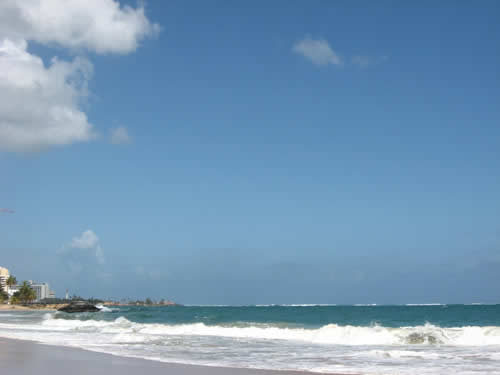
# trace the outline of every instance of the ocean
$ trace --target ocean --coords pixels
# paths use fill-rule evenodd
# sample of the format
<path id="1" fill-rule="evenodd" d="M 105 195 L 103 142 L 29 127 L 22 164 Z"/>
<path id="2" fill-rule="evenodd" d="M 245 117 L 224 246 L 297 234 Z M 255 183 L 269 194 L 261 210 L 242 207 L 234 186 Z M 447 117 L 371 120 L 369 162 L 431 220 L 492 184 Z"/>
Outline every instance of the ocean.
<path id="1" fill-rule="evenodd" d="M 209 306 L 127 306 L 107 308 L 97 313 L 70 314 L 57 312 L 13 311 L 0 312 L 0 337 L 34 340 L 48 344 L 78 347 L 94 351 L 168 362 L 214 366 L 311 371 L 320 373 L 369 374 L 500 374 L 500 305 L 476 305 L 341 306 L 327 305 Z"/>

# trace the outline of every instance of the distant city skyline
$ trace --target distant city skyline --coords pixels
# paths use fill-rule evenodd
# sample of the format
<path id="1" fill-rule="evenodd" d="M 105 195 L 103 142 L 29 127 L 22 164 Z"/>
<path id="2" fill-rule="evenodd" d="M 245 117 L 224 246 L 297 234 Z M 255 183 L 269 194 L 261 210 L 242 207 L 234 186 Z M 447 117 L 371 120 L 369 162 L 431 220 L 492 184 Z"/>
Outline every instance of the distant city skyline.
<path id="1" fill-rule="evenodd" d="M 51 290 L 49 284 L 45 282 L 38 282 L 31 280 L 25 280 L 21 281 L 16 279 L 15 275 L 10 273 L 8 268 L 0 266 L 0 289 L 3 289 L 7 294 L 10 297 L 20 290 L 23 282 L 26 281 L 33 290 L 34 290 L 36 298 L 35 298 L 34 302 L 39 302 L 45 299 L 52 298 L 56 298 L 54 291 Z M 13 282 L 18 284 L 8 284 L 9 277 L 15 278 Z"/>
<path id="2" fill-rule="evenodd" d="M 497 1 L 466 2 L 316 1 L 231 2 L 89 0 L 86 4 L 67 3 L 63 12 L 55 1 L 41 9 L 28 2 L 0 2 L 0 263 L 20 280 L 46 280 L 61 298 L 65 293 L 104 298 L 163 298 L 186 304 L 375 303 L 379 304 L 500 302 L 500 115 L 497 107 L 500 102 L 500 14 Z"/>

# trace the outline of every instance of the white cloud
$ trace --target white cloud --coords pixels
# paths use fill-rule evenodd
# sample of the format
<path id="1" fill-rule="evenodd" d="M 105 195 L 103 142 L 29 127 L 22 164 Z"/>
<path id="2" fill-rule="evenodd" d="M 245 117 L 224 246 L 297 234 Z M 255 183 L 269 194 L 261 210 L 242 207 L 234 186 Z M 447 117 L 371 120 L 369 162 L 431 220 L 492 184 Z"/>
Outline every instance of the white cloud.
<path id="1" fill-rule="evenodd" d="M 105 263 L 103 250 L 102 250 L 98 236 L 91 230 L 86 230 L 79 236 L 73 238 L 69 246 L 65 247 L 66 252 L 72 249 L 89 250 L 93 254 L 94 254 L 97 261 L 101 264 Z"/>
<path id="2" fill-rule="evenodd" d="M 317 65 L 323 66 L 331 64 L 334 65 L 342 65 L 342 60 L 340 56 L 332 49 L 327 41 L 323 39 L 313 39 L 310 37 L 306 37 L 294 43 L 292 50 L 296 53 L 301 55 L 313 63 Z"/>
<path id="3" fill-rule="evenodd" d="M 86 59 L 76 58 L 71 62 L 67 62 L 53 59 L 47 68 L 40 58 L 27 52 L 27 45 L 25 41 L 15 43 L 5 38 L 0 43 L 0 150 L 15 151 L 35 151 L 54 145 L 63 145 L 79 141 L 87 141 L 93 139 L 95 135 L 85 113 L 79 109 L 79 102 L 87 93 L 87 82 L 92 72 L 92 65 Z"/>
<path id="4" fill-rule="evenodd" d="M 88 49 L 100 53 L 126 53 L 134 51 L 141 39 L 156 34 L 160 29 L 159 25 L 151 23 L 145 15 L 143 7 L 133 8 L 129 6 L 121 6 L 119 2 L 114 0 L 1 0 L 0 5 L 0 34 L 7 38 L 31 40 L 46 44 L 54 43 L 63 47 Z"/>
<path id="5" fill-rule="evenodd" d="M 87 95 L 87 83 L 92 73 L 92 65 L 87 59 L 79 57 L 67 62 L 56 58 L 45 64 L 40 57 L 28 52 L 28 41 L 36 41 L 43 44 L 69 48 L 75 51 L 86 49 L 99 53 L 129 53 L 136 49 L 143 38 L 156 34 L 159 30 L 159 26 L 150 22 L 145 16 L 143 7 L 121 6 L 118 0 L 0 0 L 0 151 L 28 152 L 42 150 L 52 146 L 88 141 L 96 138 L 96 134 L 81 107 L 82 101 Z"/>
<path id="6" fill-rule="evenodd" d="M 98 246 L 99 242 L 99 239 L 95 233 L 91 230 L 87 230 L 82 233 L 81 236 L 72 238 L 71 245 L 69 245 L 73 248 L 86 249 L 92 248 Z"/>
<path id="7" fill-rule="evenodd" d="M 123 127 L 117 127 L 119 128 L 112 129 L 110 139 L 111 143 L 116 145 L 127 144 L 131 143 L 132 139 L 130 135 L 128 133 L 127 129 Z"/>

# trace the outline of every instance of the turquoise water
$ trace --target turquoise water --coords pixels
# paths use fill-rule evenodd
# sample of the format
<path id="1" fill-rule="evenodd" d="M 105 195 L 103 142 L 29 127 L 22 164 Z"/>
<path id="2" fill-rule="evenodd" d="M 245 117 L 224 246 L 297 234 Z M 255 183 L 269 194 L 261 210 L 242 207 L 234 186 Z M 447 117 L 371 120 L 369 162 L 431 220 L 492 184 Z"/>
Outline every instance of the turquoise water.
<path id="1" fill-rule="evenodd" d="M 429 323 L 444 327 L 476 326 L 500 326 L 500 305 L 443 305 L 421 306 L 320 306 L 316 305 L 288 306 L 166 306 L 148 307 L 142 306 L 122 307 L 109 313 L 92 314 L 84 318 L 98 317 L 105 320 L 111 320 L 118 316 L 123 316 L 132 321 L 142 323 L 186 324 L 199 322 L 209 325 L 245 323 L 264 323 L 295 327 L 316 328 L 330 324 L 361 326 L 370 326 L 376 324 L 388 327 L 415 326 Z M 64 319 L 71 319 L 71 315 L 67 315 Z M 82 319 L 80 314 L 76 319 Z"/>
<path id="2" fill-rule="evenodd" d="M 460 375 L 477 374 L 500 374 L 500 305 L 369 306 L 337 306 L 304 305 L 300 306 L 170 306 L 154 307 L 130 306 L 104 308 L 102 312 L 77 314 L 30 312 L 0 312 L 0 336 L 36 340 L 50 344 L 74 346 L 97 351 L 163 361 L 218 366 L 306 370 L 318 372 L 377 374 L 439 374 L 453 372 Z"/>

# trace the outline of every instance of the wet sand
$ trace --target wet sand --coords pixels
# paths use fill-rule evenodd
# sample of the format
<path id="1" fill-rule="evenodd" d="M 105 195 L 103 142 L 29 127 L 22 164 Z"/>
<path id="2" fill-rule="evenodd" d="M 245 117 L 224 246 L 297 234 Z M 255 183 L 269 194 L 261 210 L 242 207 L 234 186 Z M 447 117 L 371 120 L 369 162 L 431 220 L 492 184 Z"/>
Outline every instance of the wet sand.
<path id="1" fill-rule="evenodd" d="M 0 338 L 0 373 L 7 375 L 89 375 L 127 375 L 131 374 L 150 375 L 309 375 L 313 373 L 289 371 L 276 371 L 245 369 L 227 368 L 175 364 L 115 356 L 73 348 L 46 345 L 28 341 Z"/>

